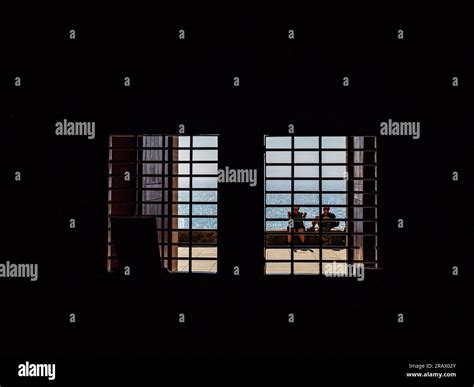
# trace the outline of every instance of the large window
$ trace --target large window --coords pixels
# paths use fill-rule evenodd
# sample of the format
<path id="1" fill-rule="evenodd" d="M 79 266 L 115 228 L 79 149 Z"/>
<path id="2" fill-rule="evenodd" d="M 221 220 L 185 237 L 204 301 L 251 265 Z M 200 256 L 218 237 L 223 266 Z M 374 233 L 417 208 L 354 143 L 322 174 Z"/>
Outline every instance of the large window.
<path id="1" fill-rule="evenodd" d="M 349 263 L 356 262 L 368 267 L 377 267 L 376 248 L 376 145 L 374 137 L 358 137 L 286 136 L 282 137 L 265 136 L 265 274 L 329 274 L 332 270 L 343 271 L 350 268 Z"/>
<path id="2" fill-rule="evenodd" d="M 111 136 L 109 156 L 109 216 L 123 216 L 154 217 L 156 221 L 160 253 L 163 260 L 163 266 L 174 272 L 217 272 L 217 211 L 218 193 L 217 189 L 218 157 L 218 137 L 213 135 L 180 136 L 164 135 L 139 135 L 135 136 Z M 109 257 L 111 270 L 118 263 L 114 261 L 114 248 L 109 231 Z M 131 175 L 128 181 L 123 177 L 128 171 Z"/>

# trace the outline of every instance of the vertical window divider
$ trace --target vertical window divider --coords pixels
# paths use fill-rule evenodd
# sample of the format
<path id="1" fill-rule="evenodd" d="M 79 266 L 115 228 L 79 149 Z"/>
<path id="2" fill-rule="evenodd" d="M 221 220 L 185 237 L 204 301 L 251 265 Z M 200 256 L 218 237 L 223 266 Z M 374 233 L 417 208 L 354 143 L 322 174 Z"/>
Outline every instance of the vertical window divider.
<path id="1" fill-rule="evenodd" d="M 293 222 L 293 227 L 290 228 L 291 236 L 290 252 L 290 256 L 291 274 L 294 275 L 294 256 L 295 232 L 294 234 L 295 226 L 295 219 L 293 218 L 294 198 L 294 177 L 295 179 L 294 172 L 294 133 L 291 136 L 291 205 L 290 212 L 292 215 Z"/>
<path id="2" fill-rule="evenodd" d="M 374 150 L 375 150 L 373 158 L 374 158 L 374 180 L 375 178 L 374 185 L 375 209 L 374 213 L 375 219 L 375 229 L 374 227 L 375 233 L 375 257 L 374 261 L 375 261 L 374 267 L 378 269 L 378 171 L 377 148 L 377 139 L 378 138 L 374 137 Z"/>
<path id="3" fill-rule="evenodd" d="M 140 194 L 141 190 L 139 185 L 140 177 L 140 168 L 142 167 L 140 163 L 140 155 L 139 148 L 140 150 L 139 142 L 139 138 L 142 138 L 137 135 L 134 136 L 135 140 L 135 201 L 134 208 L 135 206 L 134 212 L 135 216 L 139 216 L 139 210 L 138 212 L 139 205 L 137 204 L 141 202 L 141 199 Z"/>
<path id="4" fill-rule="evenodd" d="M 193 272 L 192 271 L 192 257 L 193 231 L 192 233 L 193 227 L 193 207 L 192 209 L 193 199 L 192 195 L 193 191 L 193 156 L 194 136 L 190 134 L 189 164 L 189 249 L 188 253 L 189 257 L 189 273 Z"/>
<path id="5" fill-rule="evenodd" d="M 322 246 L 323 242 L 322 227 L 323 222 L 322 221 L 322 214 L 321 210 L 322 202 L 322 189 L 323 185 L 322 174 L 322 136 L 318 136 L 318 185 L 319 203 L 318 210 L 319 222 L 318 226 L 319 238 L 319 274 L 322 275 L 323 273 L 323 250 Z"/>
<path id="6" fill-rule="evenodd" d="M 167 153 L 166 155 L 167 150 L 165 146 L 166 136 L 161 136 L 161 147 L 160 152 L 161 150 L 161 234 L 161 238 L 160 243 L 162 251 L 162 260 L 164 264 L 166 257 L 168 262 L 168 270 L 172 269 L 172 262 L 169 256 L 169 252 L 168 250 L 165 258 L 165 175 L 166 161 Z"/>
<path id="7" fill-rule="evenodd" d="M 347 249 L 346 258 L 348 264 L 352 263 L 353 259 L 354 251 L 352 246 L 356 245 L 353 242 L 353 222 L 355 210 L 354 209 L 355 193 L 354 170 L 354 164 L 353 166 L 355 148 L 354 145 L 354 137 L 346 137 L 346 160 L 347 158 L 346 167 L 347 169 L 346 192 L 350 192 L 347 196 L 346 204 L 347 232 L 346 245 Z M 349 276 L 349 265 L 347 266 L 347 273 Z"/>
<path id="8" fill-rule="evenodd" d="M 267 182 L 266 178 L 267 158 L 267 136 L 264 136 L 264 169 L 263 173 L 264 175 L 263 179 L 264 185 L 264 216 L 263 214 L 264 222 L 264 242 L 263 240 L 264 246 L 264 275 L 266 274 L 267 264 L 267 239 L 268 241 L 267 232 Z"/>
<path id="9" fill-rule="evenodd" d="M 173 203 L 172 199 L 173 187 L 173 162 L 174 164 L 173 155 L 173 136 L 165 136 L 164 144 L 166 147 L 168 159 L 167 164 L 167 188 L 166 192 L 168 196 L 166 201 L 168 210 L 167 217 L 168 226 L 167 229 L 167 254 L 169 263 L 172 265 L 173 253 L 172 241 L 173 233 Z M 164 213 L 162 216 L 164 217 Z"/>

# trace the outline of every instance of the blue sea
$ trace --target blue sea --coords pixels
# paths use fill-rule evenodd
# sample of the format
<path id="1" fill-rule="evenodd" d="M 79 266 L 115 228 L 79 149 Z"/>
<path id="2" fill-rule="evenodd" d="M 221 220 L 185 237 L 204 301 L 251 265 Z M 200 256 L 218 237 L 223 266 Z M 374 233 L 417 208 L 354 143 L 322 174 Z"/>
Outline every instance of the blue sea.
<path id="1" fill-rule="evenodd" d="M 202 216 L 217 216 L 217 191 L 192 191 L 192 198 L 190 198 L 190 193 L 187 191 L 179 191 L 178 198 L 178 202 L 188 202 L 191 200 L 194 202 L 209 202 L 209 204 L 192 204 L 192 214 Z M 198 229 L 213 230 L 217 229 L 217 218 L 192 218 L 192 229 Z M 178 215 L 182 215 L 186 216 L 190 215 L 190 207 L 189 203 L 178 204 Z M 181 229 L 190 229 L 190 218 L 179 217 L 178 220 L 178 227 Z"/>
<path id="2" fill-rule="evenodd" d="M 266 231 L 286 229 L 288 223 L 287 216 L 287 212 L 291 210 L 291 194 L 272 193 L 267 191 L 266 203 L 273 205 L 282 205 L 277 207 L 266 207 L 266 217 L 270 219 L 266 221 Z M 217 215 L 217 191 L 193 191 L 191 199 L 189 191 L 179 191 L 179 202 L 187 202 L 192 199 L 193 202 L 207 202 L 210 204 L 192 204 L 192 215 L 213 216 Z M 306 193 L 302 194 L 295 192 L 293 196 L 294 204 L 300 206 L 300 211 L 308 214 L 304 222 L 306 228 L 313 226 L 311 222 L 320 212 L 319 193 L 309 194 Z M 347 198 L 345 194 L 338 194 L 327 192 L 322 195 L 322 205 L 343 205 L 347 204 Z M 210 230 L 217 229 L 217 218 L 192 218 L 192 229 L 203 229 Z M 339 181 L 331 181 L 322 189 L 336 191 L 343 190 Z M 347 212 L 346 208 L 334 207 L 330 211 L 335 214 L 337 218 L 347 218 Z M 178 204 L 178 214 L 185 216 L 189 215 L 190 211 L 189 203 Z M 271 181 L 271 186 L 267 185 L 267 189 L 275 190 L 285 190 L 287 183 L 283 183 Z M 179 229 L 188 229 L 190 225 L 189 218 L 181 217 L 178 221 Z M 340 221 L 339 228 L 345 227 L 345 221 Z"/>
<path id="3" fill-rule="evenodd" d="M 275 191 L 289 192 L 292 188 L 290 176 L 297 178 L 317 178 L 308 180 L 294 180 L 293 189 L 293 205 L 300 205 L 300 211 L 308 213 L 305 227 L 311 227 L 311 221 L 321 212 L 320 207 L 324 205 L 347 205 L 347 195 L 334 193 L 334 191 L 346 191 L 346 182 L 343 178 L 345 172 L 346 152 L 347 141 L 346 137 L 329 137 L 307 136 L 294 138 L 294 160 L 295 164 L 293 174 L 289 165 L 282 166 L 277 164 L 291 162 L 291 136 L 270 136 L 265 139 L 266 154 L 265 158 L 266 166 L 266 176 L 276 180 L 266 180 L 266 204 L 279 206 L 266 208 L 266 230 L 277 230 L 286 229 L 288 223 L 287 214 L 291 210 L 292 198 L 290 193 L 271 193 Z M 195 149 L 193 153 L 193 171 L 192 188 L 210 189 L 207 191 L 192 191 L 192 198 L 188 191 L 179 191 L 178 200 L 183 203 L 178 205 L 178 214 L 184 216 L 190 216 L 190 208 L 189 201 L 204 203 L 192 205 L 192 215 L 207 216 L 217 216 L 217 177 L 201 177 L 197 175 L 211 175 L 217 173 L 217 149 L 209 150 L 201 150 Z M 188 218 L 182 217 L 178 220 L 179 228 L 184 229 L 217 229 L 217 218 L 193 218 L 191 226 Z M 193 136 L 193 147 L 217 147 L 217 136 Z M 190 155 L 186 147 L 190 146 L 190 137 L 182 136 L 179 145 L 184 147 L 179 153 L 179 160 L 190 160 Z M 347 208 L 332 207 L 331 211 L 338 218 L 347 218 Z M 320 170 L 311 166 L 297 164 L 314 163 L 320 161 L 319 152 L 323 163 L 338 164 L 342 165 L 323 165 Z M 189 177 L 179 177 L 178 187 L 183 188 L 190 188 L 190 182 Z M 179 166 L 179 173 L 185 175 L 189 173 L 189 165 L 182 162 Z M 324 180 L 325 177 L 337 177 L 342 180 Z M 216 161 L 215 163 L 198 163 L 203 160 Z M 345 221 L 340 221 L 340 228 L 345 227 Z M 315 193 L 298 193 L 298 191 L 311 191 Z M 319 189 L 325 193 L 320 198 Z M 320 172 L 322 180 L 318 180 Z"/>

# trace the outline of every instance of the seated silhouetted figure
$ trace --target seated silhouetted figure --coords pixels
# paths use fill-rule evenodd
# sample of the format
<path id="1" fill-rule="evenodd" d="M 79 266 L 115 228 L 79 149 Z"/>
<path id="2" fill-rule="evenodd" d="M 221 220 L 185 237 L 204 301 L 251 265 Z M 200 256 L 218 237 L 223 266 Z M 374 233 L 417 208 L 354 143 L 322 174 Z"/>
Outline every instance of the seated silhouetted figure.
<path id="1" fill-rule="evenodd" d="M 327 233 L 331 232 L 333 228 L 339 226 L 339 221 L 334 220 L 336 219 L 336 215 L 330 212 L 330 207 L 325 206 L 321 215 L 316 216 L 312 222 L 313 226 L 319 225 L 318 226 L 323 233 Z M 325 242 L 329 241 L 327 237 L 323 236 L 323 241 Z"/>

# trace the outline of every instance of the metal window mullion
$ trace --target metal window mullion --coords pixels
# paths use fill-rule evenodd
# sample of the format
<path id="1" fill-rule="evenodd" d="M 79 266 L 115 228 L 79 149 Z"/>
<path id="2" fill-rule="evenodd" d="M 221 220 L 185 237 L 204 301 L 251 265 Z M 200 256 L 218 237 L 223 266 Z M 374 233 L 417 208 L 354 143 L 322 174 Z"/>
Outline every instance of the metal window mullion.
<path id="1" fill-rule="evenodd" d="M 193 201 L 192 193 L 193 189 L 193 149 L 194 137 L 192 134 L 190 137 L 190 142 L 189 153 L 190 151 L 189 160 L 189 175 L 190 173 L 189 182 L 189 241 L 188 245 L 189 245 L 188 251 L 189 261 L 189 267 L 188 269 L 190 274 L 192 271 L 192 240 L 193 234 L 192 230 L 193 226 L 193 211 L 192 207 Z"/>
<path id="2" fill-rule="evenodd" d="M 354 168 L 353 164 L 354 160 L 354 154 L 349 150 L 353 150 L 354 146 L 354 137 L 352 136 L 350 137 L 346 137 L 346 146 L 347 150 L 346 152 L 347 168 L 346 172 L 348 178 L 346 182 L 346 191 L 351 192 L 351 194 L 347 193 L 346 205 L 349 205 L 346 208 L 346 218 L 354 218 L 354 211 L 355 189 L 353 177 L 354 177 Z M 354 238 L 353 233 L 353 221 L 347 221 L 347 238 L 346 243 L 350 246 L 354 245 L 352 238 Z M 348 263 L 352 263 L 354 250 L 349 248 L 346 252 L 346 260 Z M 347 265 L 347 274 L 349 277 L 349 265 Z"/>
<path id="3" fill-rule="evenodd" d="M 377 194 L 378 190 L 377 177 L 378 179 L 377 152 L 377 139 L 375 136 L 374 141 L 374 147 L 375 151 L 374 153 L 375 173 L 375 177 L 374 175 L 375 180 L 374 185 L 375 183 L 375 212 L 375 220 L 376 218 L 375 225 L 375 257 L 374 259 L 376 263 L 375 262 L 375 267 L 378 268 L 378 207 L 378 196 Z"/>
<path id="4" fill-rule="evenodd" d="M 167 241 L 168 259 L 172 266 L 172 258 L 173 254 L 172 250 L 173 226 L 173 205 L 169 200 L 167 204 L 168 209 L 167 222 L 168 220 L 167 234 L 168 236 Z M 173 153 L 173 143 L 174 139 L 173 136 L 168 136 L 168 145 L 167 149 L 168 157 L 168 168 L 172 170 L 174 166 Z M 173 177 L 169 174 L 166 176 L 168 183 L 167 195 L 172 197 L 173 193 Z"/>
<path id="5" fill-rule="evenodd" d="M 264 172 L 263 170 L 264 176 L 264 180 L 263 178 L 264 184 L 264 231 L 265 229 L 264 236 L 264 273 L 266 276 L 267 260 L 267 224 L 266 220 L 267 214 L 267 183 L 266 176 L 267 158 L 266 141 L 267 137 L 265 135 L 264 140 Z"/>
<path id="6" fill-rule="evenodd" d="M 140 172 L 139 169 L 140 168 L 139 159 L 138 142 L 138 136 L 134 136 L 135 138 L 135 149 L 136 147 L 135 154 L 135 198 L 134 215 L 136 216 L 140 215 L 138 213 L 138 203 L 141 202 L 141 198 L 139 201 L 139 183 L 138 185 Z"/>
<path id="7" fill-rule="evenodd" d="M 162 199 L 161 208 L 161 215 L 160 213 L 161 221 L 161 241 L 160 241 L 162 252 L 162 262 L 164 263 L 166 258 L 168 263 L 168 270 L 172 270 L 172 263 L 170 259 L 167 259 L 170 256 L 169 251 L 167 251 L 167 257 L 165 257 L 165 197 L 165 178 L 166 158 L 166 154 L 167 150 L 164 147 L 166 139 L 166 136 L 161 136 L 161 140 L 163 147 L 161 151 L 161 201 Z"/>
<path id="8" fill-rule="evenodd" d="M 291 140 L 291 204 L 290 213 L 293 214 L 294 202 L 294 136 L 292 133 Z M 290 274 L 294 275 L 294 238 L 295 222 L 293 218 L 293 227 L 290 228 L 291 237 L 290 252 L 291 265 L 290 266 Z"/>
<path id="9" fill-rule="evenodd" d="M 110 184 L 108 188 L 108 200 L 110 201 L 112 200 L 113 188 L 112 190 L 113 184 L 111 174 L 113 166 L 113 149 L 112 147 L 113 143 L 112 136 L 109 135 L 109 144 L 108 167 L 108 183 Z M 112 246 L 111 248 L 112 240 L 111 223 L 112 209 L 112 205 L 108 203 L 107 207 L 108 209 L 108 237 L 107 256 L 108 260 L 112 258 Z M 107 262 L 107 268 L 109 268 L 109 262 Z M 110 270 L 111 268 L 111 262 L 110 264 Z"/>
<path id="10" fill-rule="evenodd" d="M 322 275 L 323 273 L 323 269 L 322 265 L 323 261 L 322 248 L 322 214 L 321 210 L 322 200 L 322 183 L 323 185 L 322 176 L 322 136 L 318 136 L 318 145 L 319 153 L 318 151 L 319 164 L 318 168 L 320 169 L 318 173 L 319 177 L 319 210 L 319 225 L 318 229 L 319 235 L 319 274 Z"/>
<path id="11" fill-rule="evenodd" d="M 220 223 L 218 217 L 219 211 L 219 207 L 217 203 L 216 205 L 216 240 L 215 244 L 216 252 L 216 272 L 220 271 L 218 270 L 219 265 L 219 249 L 218 245 L 219 239 L 219 234 L 218 230 L 219 224 Z M 217 156 L 216 157 L 216 165 L 219 171 L 219 138 L 217 135 L 216 142 L 216 148 L 215 146 Z M 220 199 L 219 198 L 219 194 L 218 187 L 219 189 L 219 185 L 217 182 L 217 185 L 215 189 L 216 195 L 216 200 Z"/>

